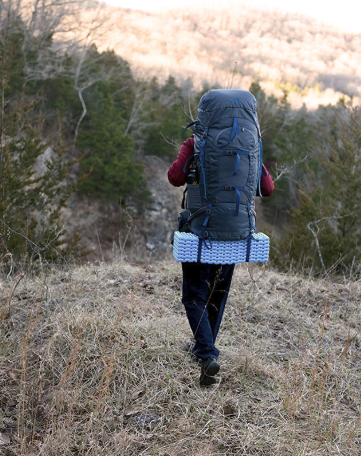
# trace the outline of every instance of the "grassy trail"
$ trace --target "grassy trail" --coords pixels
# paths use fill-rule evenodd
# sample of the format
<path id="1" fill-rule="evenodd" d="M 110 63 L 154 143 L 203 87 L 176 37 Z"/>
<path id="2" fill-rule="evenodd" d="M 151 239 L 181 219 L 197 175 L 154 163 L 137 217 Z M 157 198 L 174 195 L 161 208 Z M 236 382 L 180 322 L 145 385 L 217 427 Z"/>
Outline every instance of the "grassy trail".
<path id="1" fill-rule="evenodd" d="M 221 369 L 217 386 L 202 390 L 198 385 L 200 367 L 183 351 L 184 342 L 190 338 L 190 330 L 180 301 L 181 285 L 181 267 L 174 263 L 160 263 L 141 267 L 121 263 L 82 266 L 68 271 L 54 271 L 45 278 L 24 278 L 13 293 L 9 307 L 12 283 L 0 280 L 0 455 L 90 455 L 123 456 L 137 455 L 180 456 L 251 455 L 266 456 L 313 455 L 360 455 L 361 439 L 361 334 L 361 283 L 336 283 L 277 273 L 267 266 L 237 266 L 218 341 Z"/>

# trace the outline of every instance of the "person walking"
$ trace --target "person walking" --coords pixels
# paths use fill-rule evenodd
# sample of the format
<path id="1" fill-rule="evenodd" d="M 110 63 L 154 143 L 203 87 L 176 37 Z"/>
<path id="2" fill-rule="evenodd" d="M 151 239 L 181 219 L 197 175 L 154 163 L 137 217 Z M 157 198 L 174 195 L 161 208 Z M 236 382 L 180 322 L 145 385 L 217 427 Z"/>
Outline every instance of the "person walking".
<path id="1" fill-rule="evenodd" d="M 187 352 L 194 354 L 201 364 L 200 386 L 209 386 L 216 383 L 215 375 L 219 372 L 220 366 L 218 362 L 219 351 L 215 344 L 221 323 L 231 283 L 235 265 L 231 264 L 222 265 L 218 264 L 207 264 L 199 262 L 182 262 L 183 277 L 182 300 L 195 342 L 189 341 L 186 345 Z M 168 171 L 168 179 L 170 184 L 177 187 L 182 186 L 186 183 L 190 166 L 189 162 L 194 152 L 194 136 L 183 142 L 176 159 Z M 270 196 L 274 190 L 274 183 L 265 166 L 262 164 L 261 180 L 260 185 L 262 196 Z"/>
<path id="2" fill-rule="evenodd" d="M 186 350 L 196 356 L 201 365 L 200 386 L 209 386 L 216 383 L 215 375 L 219 372 L 220 366 L 218 362 L 219 351 L 215 344 L 221 323 L 231 283 L 235 264 L 209 264 L 198 262 L 182 262 L 183 277 L 182 300 L 195 342 L 189 341 L 186 345 Z M 226 202 L 231 198 L 227 195 L 232 191 L 237 194 L 235 215 L 238 215 L 241 202 L 241 191 L 248 189 L 247 184 L 242 187 L 237 183 L 241 179 L 247 178 L 248 167 L 252 166 L 248 160 L 250 153 L 239 148 L 243 144 L 254 148 L 254 135 L 248 133 L 252 130 L 260 135 L 256 111 L 256 102 L 252 94 L 245 91 L 215 90 L 207 93 L 201 98 L 198 109 L 198 115 L 205 121 L 204 116 L 220 115 L 219 107 L 224 108 L 229 113 L 239 113 L 243 109 L 247 110 L 241 120 L 248 128 L 241 126 L 237 117 L 233 121 L 233 127 L 221 131 L 215 140 L 213 135 L 209 147 L 213 148 L 216 141 L 222 149 L 221 157 L 237 160 L 235 169 L 232 161 L 218 161 L 218 181 L 221 185 L 218 189 L 227 191 Z M 200 184 L 204 186 L 205 195 L 206 176 L 203 166 L 205 158 L 205 144 L 207 139 L 208 127 L 184 141 L 174 162 L 168 170 L 168 179 L 170 184 L 176 187 L 186 184 L 193 155 L 201 149 L 201 171 L 203 175 Z M 260 182 L 257 192 L 261 191 L 262 196 L 270 196 L 274 189 L 274 184 L 265 166 L 262 164 Z M 227 168 L 232 170 L 230 184 L 222 186 L 228 172 Z M 227 229 L 232 229 L 232 220 L 224 220 L 225 236 Z M 247 209 L 250 216 L 250 223 L 253 230 L 253 212 L 250 204 Z M 209 149 L 210 157 L 217 157 L 219 152 Z M 262 163 L 261 147 L 260 142 L 259 156 Z M 188 190 L 198 190 L 192 184 Z M 198 120 L 192 123 L 198 125 L 202 123 Z M 203 228 L 208 221 L 209 217 L 203 222 Z M 195 136 L 198 142 L 195 148 Z M 241 163 L 246 167 L 243 171 Z M 256 192 L 254 188 L 253 200 Z M 208 207 L 212 207 L 211 202 Z"/>

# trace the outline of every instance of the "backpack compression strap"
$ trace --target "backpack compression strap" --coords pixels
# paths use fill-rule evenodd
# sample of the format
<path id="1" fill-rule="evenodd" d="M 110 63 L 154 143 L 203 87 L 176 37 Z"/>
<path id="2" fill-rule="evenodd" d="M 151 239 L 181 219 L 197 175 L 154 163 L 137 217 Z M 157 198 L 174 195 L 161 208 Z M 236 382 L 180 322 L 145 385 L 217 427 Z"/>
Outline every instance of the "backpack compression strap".
<path id="1" fill-rule="evenodd" d="M 239 212 L 240 198 L 240 191 L 244 191 L 244 187 L 239 187 L 241 186 L 236 187 L 232 186 L 222 186 L 221 185 L 220 190 L 229 191 L 236 191 L 236 205 L 235 216 L 238 216 Z"/>
<path id="2" fill-rule="evenodd" d="M 261 139 L 259 141 L 259 163 L 258 182 L 258 188 L 259 196 L 262 197 L 261 188 L 261 178 L 262 172 L 263 154 L 263 147 Z"/>
<path id="3" fill-rule="evenodd" d="M 231 135 L 228 144 L 230 144 L 232 142 L 236 135 L 239 135 L 239 131 L 238 118 L 236 117 L 234 117 L 233 121 L 233 125 Z"/>
<path id="4" fill-rule="evenodd" d="M 248 156 L 250 157 L 249 151 L 238 151 L 232 150 L 230 151 L 222 151 L 222 156 L 232 156 L 236 155 L 237 156 L 235 169 L 234 170 L 233 175 L 235 175 L 238 173 L 240 165 L 240 156 Z"/>
<path id="5" fill-rule="evenodd" d="M 204 196 L 207 200 L 206 181 L 204 167 L 205 148 L 207 135 L 208 133 L 208 128 L 207 126 L 204 130 L 202 142 L 200 148 L 200 153 L 201 171 L 204 188 Z"/>
<path id="6" fill-rule="evenodd" d="M 251 242 L 253 238 L 253 236 L 251 233 L 247 238 L 247 243 L 246 260 L 244 261 L 249 262 L 250 258 L 251 248 Z"/>
<path id="7" fill-rule="evenodd" d="M 201 260 L 202 245 L 204 240 L 204 242 L 207 248 L 209 248 L 206 243 L 205 235 L 206 229 L 210 216 L 211 212 L 212 204 L 209 204 L 206 208 L 206 216 L 202 225 L 201 232 L 199 236 L 198 246 L 197 261 L 198 262 L 202 261 Z"/>

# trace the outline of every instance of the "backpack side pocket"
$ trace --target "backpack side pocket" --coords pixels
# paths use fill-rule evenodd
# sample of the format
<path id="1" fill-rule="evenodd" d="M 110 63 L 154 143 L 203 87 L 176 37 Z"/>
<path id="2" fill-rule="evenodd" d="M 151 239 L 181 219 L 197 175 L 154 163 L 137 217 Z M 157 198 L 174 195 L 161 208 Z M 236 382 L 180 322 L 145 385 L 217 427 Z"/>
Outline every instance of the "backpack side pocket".
<path id="1" fill-rule="evenodd" d="M 187 208 L 189 208 L 192 212 L 199 209 L 202 205 L 200 190 L 200 188 L 199 184 L 189 184 L 191 185 L 187 185 Z"/>
<path id="2" fill-rule="evenodd" d="M 190 210 L 188 209 L 184 211 L 179 213 L 178 216 L 178 227 L 177 231 L 182 232 L 190 232 L 189 226 L 188 224 L 188 220 L 190 216 Z"/>

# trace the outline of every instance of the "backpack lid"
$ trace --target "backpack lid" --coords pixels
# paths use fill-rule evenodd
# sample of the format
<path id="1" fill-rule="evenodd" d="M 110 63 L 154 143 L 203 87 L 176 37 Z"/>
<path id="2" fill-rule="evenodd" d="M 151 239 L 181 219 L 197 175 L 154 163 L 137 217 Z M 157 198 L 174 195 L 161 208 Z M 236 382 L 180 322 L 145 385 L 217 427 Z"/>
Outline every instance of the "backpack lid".
<path id="1" fill-rule="evenodd" d="M 253 94 L 248 91 L 244 90 L 230 89 L 215 89 L 207 92 L 202 96 L 199 102 L 198 109 L 208 112 L 213 111 L 217 109 L 228 108 L 242 108 L 256 113 L 257 109 L 257 103 L 255 98 Z"/>

